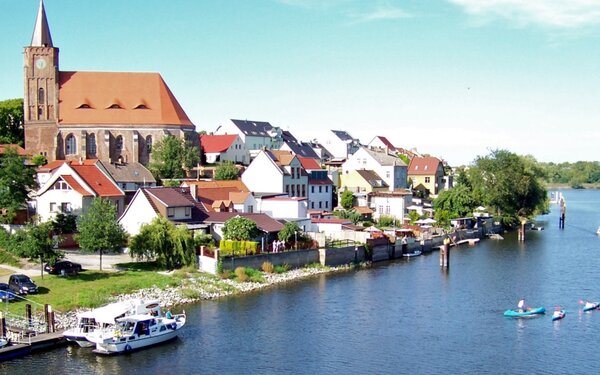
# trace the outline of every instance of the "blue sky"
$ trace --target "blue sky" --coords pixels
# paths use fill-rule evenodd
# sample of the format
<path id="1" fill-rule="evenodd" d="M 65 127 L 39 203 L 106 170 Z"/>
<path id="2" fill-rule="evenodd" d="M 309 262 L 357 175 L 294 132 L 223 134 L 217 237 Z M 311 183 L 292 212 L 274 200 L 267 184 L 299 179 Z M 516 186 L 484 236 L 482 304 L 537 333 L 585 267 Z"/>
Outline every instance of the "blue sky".
<path id="1" fill-rule="evenodd" d="M 317 138 L 325 129 L 342 129 L 368 143 L 376 134 L 386 136 L 395 145 L 442 157 L 452 165 L 466 164 L 498 147 L 522 154 L 531 154 L 541 161 L 600 160 L 597 153 L 600 129 L 600 0 L 325 0 L 103 0 L 44 0 L 54 43 L 60 50 L 60 70 L 160 72 L 198 129 L 212 131 L 229 118 L 267 121 L 288 130 L 303 139 Z M 0 0 L 0 100 L 23 96 L 22 50 L 30 42 L 39 0 Z"/>

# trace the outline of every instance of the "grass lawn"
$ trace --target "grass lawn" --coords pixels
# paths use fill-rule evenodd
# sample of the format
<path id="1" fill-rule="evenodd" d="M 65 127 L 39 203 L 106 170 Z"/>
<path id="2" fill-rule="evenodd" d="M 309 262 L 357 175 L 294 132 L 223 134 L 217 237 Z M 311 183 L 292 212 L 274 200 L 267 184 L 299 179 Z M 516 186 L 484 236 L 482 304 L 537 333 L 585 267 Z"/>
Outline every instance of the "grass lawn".
<path id="1" fill-rule="evenodd" d="M 111 297 L 121 294 L 126 294 L 141 289 L 156 286 L 160 288 L 179 285 L 186 276 L 185 272 L 176 272 L 170 275 L 165 275 L 150 271 L 132 271 L 128 270 L 116 272 L 96 271 L 89 270 L 82 272 L 78 275 L 64 277 L 45 274 L 43 280 L 40 276 L 31 278 L 39 287 L 39 293 L 26 296 L 28 299 L 41 305 L 32 304 L 32 308 L 37 312 L 43 311 L 43 304 L 50 304 L 55 311 L 64 312 L 80 307 L 97 307 L 110 302 Z M 25 311 L 26 300 L 2 305 L 4 311 L 8 305 L 8 312 L 23 315 Z"/>

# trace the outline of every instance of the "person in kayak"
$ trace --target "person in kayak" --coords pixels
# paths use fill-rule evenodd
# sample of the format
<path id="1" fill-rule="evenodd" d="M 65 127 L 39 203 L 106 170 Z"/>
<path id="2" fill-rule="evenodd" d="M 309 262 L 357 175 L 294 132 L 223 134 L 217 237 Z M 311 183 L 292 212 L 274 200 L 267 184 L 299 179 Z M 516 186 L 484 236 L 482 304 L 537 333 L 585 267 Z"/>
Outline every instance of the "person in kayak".
<path id="1" fill-rule="evenodd" d="M 520 312 L 524 312 L 528 310 L 528 309 L 525 304 L 525 300 L 523 299 L 521 299 L 518 303 L 518 311 Z"/>

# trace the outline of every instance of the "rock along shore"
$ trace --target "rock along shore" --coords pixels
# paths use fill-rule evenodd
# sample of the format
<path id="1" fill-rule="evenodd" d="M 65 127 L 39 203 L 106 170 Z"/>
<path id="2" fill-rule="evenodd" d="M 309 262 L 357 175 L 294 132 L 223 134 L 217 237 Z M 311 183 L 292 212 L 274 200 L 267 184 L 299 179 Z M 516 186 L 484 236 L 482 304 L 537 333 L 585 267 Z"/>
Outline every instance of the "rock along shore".
<path id="1" fill-rule="evenodd" d="M 184 280 L 180 286 L 162 289 L 157 287 L 143 289 L 131 294 L 117 296 L 113 302 L 132 299 L 159 300 L 162 307 L 181 305 L 197 302 L 201 300 L 207 300 L 216 299 L 235 294 L 244 293 L 266 288 L 274 285 L 302 279 L 320 274 L 350 270 L 350 265 L 343 266 L 316 268 L 306 268 L 294 269 L 280 274 L 270 273 L 263 273 L 266 282 L 239 282 L 228 279 L 222 279 L 209 275 L 202 274 L 191 276 Z M 76 314 L 87 309 L 81 309 L 62 313 L 56 312 L 56 329 L 66 329 L 76 326 L 77 321 Z"/>

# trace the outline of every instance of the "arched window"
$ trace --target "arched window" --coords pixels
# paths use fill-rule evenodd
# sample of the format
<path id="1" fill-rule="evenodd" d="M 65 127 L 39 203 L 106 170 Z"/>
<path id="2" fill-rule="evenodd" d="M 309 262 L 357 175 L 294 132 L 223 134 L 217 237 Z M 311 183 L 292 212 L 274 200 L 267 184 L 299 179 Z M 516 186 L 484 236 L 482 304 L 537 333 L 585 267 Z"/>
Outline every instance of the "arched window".
<path id="1" fill-rule="evenodd" d="M 121 135 L 120 135 L 116 137 L 115 144 L 115 150 L 118 154 L 119 153 L 122 151 L 123 145 L 123 139 Z"/>
<path id="2" fill-rule="evenodd" d="M 71 155 L 76 154 L 76 139 L 74 135 L 73 134 L 69 134 L 66 138 L 65 143 L 65 151 L 66 155 Z"/>
<path id="3" fill-rule="evenodd" d="M 94 133 L 92 133 L 88 135 L 87 144 L 88 152 L 89 156 L 95 156 L 97 151 L 96 144 L 96 138 Z"/>
<path id="4" fill-rule="evenodd" d="M 38 91 L 38 104 L 45 104 L 45 93 L 43 88 L 39 88 Z"/>
<path id="5" fill-rule="evenodd" d="M 150 153 L 152 152 L 152 146 L 153 142 L 151 134 L 146 137 L 146 142 L 147 152 Z"/>

